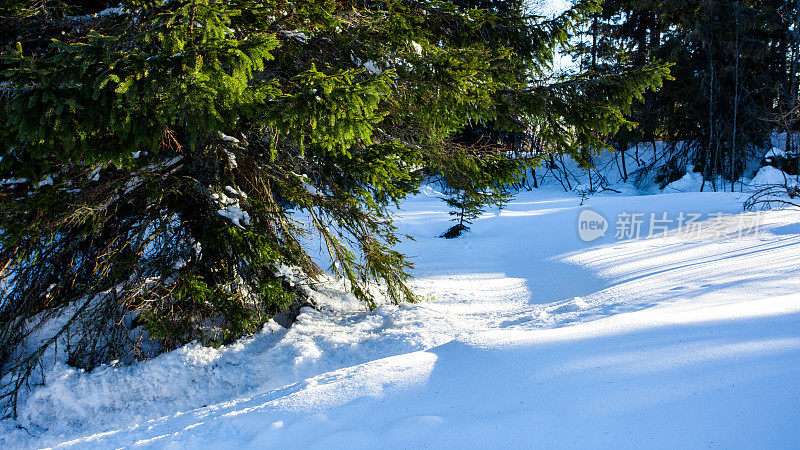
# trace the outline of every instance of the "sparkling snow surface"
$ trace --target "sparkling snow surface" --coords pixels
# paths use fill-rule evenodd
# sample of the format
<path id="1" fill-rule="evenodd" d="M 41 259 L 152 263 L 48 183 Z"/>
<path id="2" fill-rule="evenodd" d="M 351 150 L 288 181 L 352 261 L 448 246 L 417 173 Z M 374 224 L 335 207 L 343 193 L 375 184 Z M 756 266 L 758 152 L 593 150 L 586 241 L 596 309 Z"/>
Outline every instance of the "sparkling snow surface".
<path id="1" fill-rule="evenodd" d="M 446 207 L 433 189 L 427 188 L 399 211 L 401 231 L 418 237 L 416 242 L 405 242 L 400 249 L 415 256 L 415 288 L 432 299 L 415 305 L 383 306 L 371 313 L 332 282 L 318 296 L 322 311 L 305 310 L 291 330 L 271 323 L 258 335 L 217 350 L 191 345 L 133 367 L 102 367 L 88 374 L 58 364 L 48 373 L 46 386 L 34 390 L 20 408 L 20 420 L 0 422 L 0 447 L 309 448 L 645 447 L 782 448 L 800 446 L 800 213 L 794 211 L 763 212 L 759 236 L 720 232 L 717 239 L 676 235 L 621 241 L 613 239 L 616 216 L 624 211 L 676 215 L 680 212 L 741 214 L 742 194 L 689 192 L 651 195 L 597 194 L 580 207 L 577 195 L 548 189 L 521 193 L 506 209 L 486 212 L 462 238 L 447 240 L 436 237 L 449 227 Z M 577 217 L 583 208 L 590 208 L 608 218 L 610 230 L 604 237 L 588 244 L 578 238 Z"/>

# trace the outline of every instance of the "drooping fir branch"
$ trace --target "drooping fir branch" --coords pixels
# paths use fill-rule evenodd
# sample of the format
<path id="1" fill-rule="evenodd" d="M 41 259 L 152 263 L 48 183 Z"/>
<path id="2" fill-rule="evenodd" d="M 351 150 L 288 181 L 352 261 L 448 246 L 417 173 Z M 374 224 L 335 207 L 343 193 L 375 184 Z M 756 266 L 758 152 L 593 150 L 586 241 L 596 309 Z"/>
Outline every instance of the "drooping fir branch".
<path id="1" fill-rule="evenodd" d="M 655 62 L 644 67 L 615 73 L 605 73 L 587 72 L 564 79 L 532 86 L 514 93 L 528 119 L 534 134 L 540 137 L 558 150 L 571 155 L 582 167 L 590 167 L 590 155 L 609 148 L 608 139 L 622 127 L 630 127 L 637 125 L 630 120 L 631 105 L 642 100 L 645 92 L 660 88 L 664 80 L 670 79 L 669 70 L 671 64 Z"/>

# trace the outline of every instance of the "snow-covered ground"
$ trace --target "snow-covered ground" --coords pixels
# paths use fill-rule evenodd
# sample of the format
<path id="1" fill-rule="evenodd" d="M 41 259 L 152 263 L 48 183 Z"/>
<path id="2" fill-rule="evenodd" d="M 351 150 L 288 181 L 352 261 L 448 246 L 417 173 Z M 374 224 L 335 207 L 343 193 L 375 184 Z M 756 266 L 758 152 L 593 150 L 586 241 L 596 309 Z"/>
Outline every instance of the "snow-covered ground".
<path id="1" fill-rule="evenodd" d="M 369 315 L 355 302 L 331 290 L 324 311 L 306 311 L 290 331 L 272 325 L 259 335 L 219 350 L 191 346 L 134 367 L 106 367 L 87 375 L 56 366 L 46 385 L 31 395 L 19 421 L 35 438 L 7 422 L 3 435 L 6 445 L 151 446 L 343 446 L 473 446 L 508 443 L 554 446 L 619 444 L 640 445 L 736 446 L 798 444 L 800 401 L 800 284 L 796 262 L 800 252 L 800 227 L 795 211 L 764 212 L 759 236 L 692 237 L 683 235 L 624 241 L 613 240 L 613 229 L 596 243 L 586 244 L 577 237 L 577 214 L 587 206 L 613 220 L 619 212 L 665 212 L 674 217 L 681 211 L 739 213 L 741 201 L 737 195 L 718 193 L 595 196 L 581 208 L 575 195 L 547 191 L 522 194 L 504 210 L 486 214 L 465 237 L 453 241 L 436 238 L 447 226 L 446 210 L 430 189 L 403 206 L 402 224 L 418 241 L 404 245 L 407 252 L 417 255 L 417 288 L 435 298 L 419 305 L 384 306 Z"/>
<path id="2" fill-rule="evenodd" d="M 19 420 L 0 422 L 0 447 L 340 448 L 497 447 L 798 447 L 800 435 L 800 213 L 790 210 L 742 214 L 743 194 L 683 192 L 631 196 L 632 188 L 591 196 L 582 207 L 576 194 L 547 188 L 519 194 L 505 209 L 486 212 L 464 236 L 450 241 L 436 237 L 448 228 L 448 211 L 433 188 L 427 187 L 399 211 L 401 231 L 417 237 L 400 248 L 415 257 L 415 287 L 430 300 L 414 305 L 382 306 L 370 314 L 335 282 L 319 288 L 320 311 L 306 309 L 289 331 L 271 323 L 261 333 L 219 350 L 191 345 L 132 367 L 103 367 L 87 374 L 57 364 L 47 375 L 47 384 L 33 391 L 21 406 Z M 578 234 L 578 215 L 588 208 L 608 220 L 606 234 L 586 243 Z M 639 212 L 643 220 L 640 239 L 616 239 L 617 226 Z M 680 213 L 699 215 L 695 231 L 677 229 Z M 649 234 L 653 217 L 669 231 Z"/>

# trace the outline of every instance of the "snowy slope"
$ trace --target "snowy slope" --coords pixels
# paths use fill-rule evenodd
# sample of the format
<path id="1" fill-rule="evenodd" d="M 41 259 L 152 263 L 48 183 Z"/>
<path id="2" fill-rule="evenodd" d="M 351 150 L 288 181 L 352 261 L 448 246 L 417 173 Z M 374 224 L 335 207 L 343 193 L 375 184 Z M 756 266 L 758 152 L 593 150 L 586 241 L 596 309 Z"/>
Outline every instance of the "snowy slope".
<path id="1" fill-rule="evenodd" d="M 88 374 L 57 365 L 22 407 L 19 421 L 0 423 L 0 447 L 35 447 L 306 448 L 379 447 L 383 448 L 516 446 L 581 447 L 793 447 L 800 444 L 800 238 L 800 215 L 794 211 L 767 211 L 761 217 L 760 235 L 737 235 L 742 199 L 739 194 L 694 192 L 638 196 L 614 194 L 593 196 L 582 208 L 576 195 L 548 189 L 521 194 L 503 211 L 491 211 L 475 222 L 471 232 L 453 241 L 435 237 L 448 228 L 446 208 L 429 187 L 402 206 L 401 230 L 418 238 L 401 249 L 416 256 L 416 288 L 433 299 L 417 305 L 385 306 L 370 314 L 334 284 L 320 294 L 321 311 L 306 310 L 290 331 L 271 324 L 260 334 L 220 350 L 190 346 L 133 367 L 105 367 Z M 665 236 L 631 240 L 614 239 L 614 221 L 619 213 L 665 214 L 672 218 L 682 211 L 707 215 L 719 212 L 730 214 L 714 237 L 678 235 L 674 225 Z M 586 244 L 578 237 L 577 218 L 585 207 L 606 216 L 612 229 L 601 239 Z"/>

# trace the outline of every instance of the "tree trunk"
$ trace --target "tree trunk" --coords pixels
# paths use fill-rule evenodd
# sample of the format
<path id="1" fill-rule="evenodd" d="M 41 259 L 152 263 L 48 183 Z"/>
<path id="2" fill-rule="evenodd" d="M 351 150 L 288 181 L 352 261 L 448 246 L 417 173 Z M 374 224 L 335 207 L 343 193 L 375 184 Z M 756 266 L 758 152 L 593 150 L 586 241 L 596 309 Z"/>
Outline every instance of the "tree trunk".
<path id="1" fill-rule="evenodd" d="M 734 85 L 734 105 L 732 131 L 732 143 L 730 153 L 730 170 L 731 192 L 734 192 L 735 186 L 735 163 L 737 132 L 737 120 L 739 100 L 739 63 L 740 59 L 739 55 L 740 51 L 739 42 L 739 1 L 737 0 L 735 7 L 736 7 L 735 16 L 735 52 Z"/>
<path id="2" fill-rule="evenodd" d="M 714 116 L 713 112 L 714 100 L 714 87 L 715 77 L 712 50 L 713 52 L 713 23 L 714 21 L 713 0 L 708 2 L 709 8 L 708 20 L 707 53 L 709 68 L 709 74 L 710 78 L 709 87 L 708 118 L 708 146 L 705 155 L 703 173 L 703 179 L 700 191 L 703 191 L 707 180 L 711 178 L 711 156 L 714 140 Z"/>
<path id="3" fill-rule="evenodd" d="M 597 70 L 597 12 L 592 19 L 592 71 Z"/>
<path id="4" fill-rule="evenodd" d="M 621 144 L 620 146 L 620 150 L 622 163 L 623 177 L 623 181 L 626 182 L 628 177 L 626 165 L 626 153 L 627 143 L 625 144 Z"/>
<path id="5" fill-rule="evenodd" d="M 794 151 L 793 141 L 795 116 L 797 103 L 797 70 L 798 48 L 798 31 L 800 31 L 800 0 L 795 0 L 795 13 L 794 28 L 790 34 L 791 40 L 791 55 L 789 79 L 790 80 L 789 103 L 789 108 L 785 149 L 786 153 Z"/>

